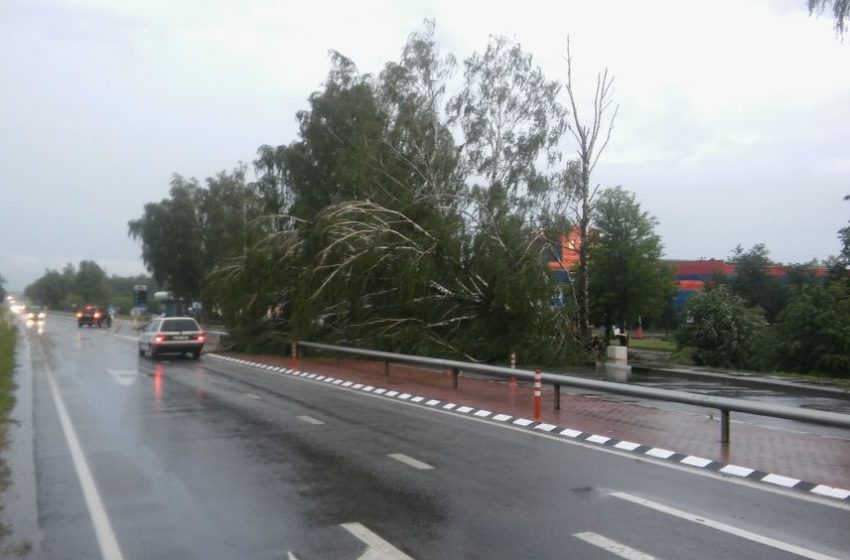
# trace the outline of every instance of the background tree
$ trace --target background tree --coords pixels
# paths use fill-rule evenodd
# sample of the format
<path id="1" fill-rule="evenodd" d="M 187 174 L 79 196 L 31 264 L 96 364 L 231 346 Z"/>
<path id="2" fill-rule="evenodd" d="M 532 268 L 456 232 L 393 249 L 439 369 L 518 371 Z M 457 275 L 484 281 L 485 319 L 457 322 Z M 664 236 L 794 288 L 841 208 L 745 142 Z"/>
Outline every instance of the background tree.
<path id="1" fill-rule="evenodd" d="M 742 297 L 749 306 L 759 306 L 764 310 L 768 321 L 772 323 L 776 316 L 786 303 L 786 292 L 781 278 L 768 275 L 768 267 L 775 264 L 769 257 L 769 250 L 762 244 L 756 244 L 746 252 L 739 244 L 727 261 L 736 266 L 736 272 L 727 282 L 734 293 Z"/>
<path id="2" fill-rule="evenodd" d="M 760 338 L 764 335 L 767 324 L 762 309 L 755 307 L 748 307 L 743 299 L 733 293 L 726 286 L 722 285 L 693 296 L 689 299 L 683 311 L 686 318 L 675 334 L 679 348 L 692 348 L 693 358 L 697 365 L 737 368 L 753 367 L 761 363 L 760 346 Z"/>
<path id="3" fill-rule="evenodd" d="M 491 37 L 484 54 L 475 54 L 465 61 L 465 86 L 462 92 L 451 100 L 448 107 L 453 123 L 459 123 L 464 136 L 462 152 L 470 172 L 486 181 L 485 187 L 473 190 L 478 202 L 477 208 L 481 221 L 496 221 L 509 210 L 524 212 L 537 194 L 548 186 L 536 167 L 538 157 L 545 153 L 551 165 L 559 155 L 556 148 L 564 129 L 565 112 L 556 99 L 561 86 L 555 81 L 547 81 L 540 68 L 534 65 L 530 54 L 525 53 L 518 43 L 511 43 L 506 37 Z"/>
<path id="4" fill-rule="evenodd" d="M 663 246 L 659 235 L 654 232 L 657 220 L 642 209 L 632 193 L 617 187 L 602 191 L 594 209 L 594 234 L 590 254 L 591 281 L 594 287 L 592 295 L 592 312 L 597 324 L 615 325 L 624 330 L 635 324 L 639 316 L 661 315 L 671 300 L 676 288 L 673 270 L 661 262 Z"/>
<path id="5" fill-rule="evenodd" d="M 839 240 L 841 243 L 841 248 L 839 257 L 842 263 L 846 266 L 850 266 L 850 224 L 839 230 L 838 235 Z M 850 195 L 844 197 L 845 202 L 846 201 L 850 200 Z"/>
<path id="6" fill-rule="evenodd" d="M 612 113 L 613 77 L 609 77 L 607 69 L 598 74 L 591 118 L 586 124 L 582 121 L 578 108 L 578 102 L 572 78 L 572 62 L 569 38 L 567 44 L 567 81 L 565 85 L 571 108 L 571 116 L 568 129 L 578 144 L 577 154 L 579 159 L 567 166 L 563 179 L 565 187 L 571 194 L 573 211 L 580 237 L 579 258 L 576 282 L 578 306 L 577 319 L 580 332 L 585 338 L 589 335 L 591 290 L 590 285 L 590 227 L 594 201 L 600 186 L 591 187 L 590 178 L 592 173 L 609 141 L 618 107 L 614 107 Z"/>
<path id="7" fill-rule="evenodd" d="M 847 27 L 848 21 L 850 21 L 850 0 L 808 0 L 809 13 L 822 13 L 828 9 L 832 12 L 836 32 L 843 37 Z"/>
<path id="8" fill-rule="evenodd" d="M 806 285 L 791 299 L 786 307 L 779 313 L 775 327 L 776 335 L 776 364 L 780 369 L 801 372 L 815 372 L 850 377 L 850 285 L 845 281 L 817 282 Z"/>
<path id="9" fill-rule="evenodd" d="M 158 284 L 165 287 L 179 297 L 194 299 L 199 294 L 204 273 L 203 265 L 204 259 L 203 235 L 198 210 L 200 195 L 200 187 L 195 179 L 188 181 L 176 173 L 171 180 L 170 198 L 158 202 L 145 204 L 143 216 L 128 223 L 128 234 L 142 244 L 142 260 Z"/>
<path id="10" fill-rule="evenodd" d="M 96 262 L 89 260 L 84 260 L 79 263 L 74 284 L 74 290 L 76 294 L 80 296 L 82 303 L 94 303 L 100 305 L 104 305 L 108 301 L 111 294 L 106 273 Z"/>
<path id="11" fill-rule="evenodd" d="M 5 301 L 5 299 L 7 294 L 5 289 L 5 285 L 7 280 L 1 275 L 0 276 L 0 301 Z"/>

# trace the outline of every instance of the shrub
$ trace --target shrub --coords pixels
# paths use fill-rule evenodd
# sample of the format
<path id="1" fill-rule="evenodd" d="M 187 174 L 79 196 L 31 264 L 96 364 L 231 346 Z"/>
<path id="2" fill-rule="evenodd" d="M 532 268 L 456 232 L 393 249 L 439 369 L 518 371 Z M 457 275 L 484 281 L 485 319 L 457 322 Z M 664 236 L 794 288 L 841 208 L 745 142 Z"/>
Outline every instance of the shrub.
<path id="1" fill-rule="evenodd" d="M 760 340 L 765 334 L 767 325 L 764 316 L 764 312 L 759 308 L 748 308 L 742 298 L 734 294 L 724 285 L 691 297 L 684 309 L 686 319 L 676 332 L 677 344 L 682 348 L 688 347 L 693 349 L 693 360 L 698 365 L 743 368 L 757 368 L 763 359 L 760 353 Z"/>

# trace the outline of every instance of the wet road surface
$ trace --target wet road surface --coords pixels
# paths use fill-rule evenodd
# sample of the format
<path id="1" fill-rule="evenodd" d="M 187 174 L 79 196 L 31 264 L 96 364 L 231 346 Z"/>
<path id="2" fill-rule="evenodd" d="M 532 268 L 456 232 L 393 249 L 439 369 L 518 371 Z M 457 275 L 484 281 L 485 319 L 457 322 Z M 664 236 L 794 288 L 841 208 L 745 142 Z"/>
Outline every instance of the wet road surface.
<path id="1" fill-rule="evenodd" d="M 28 536 L 42 558 L 274 558 L 278 559 L 417 558 L 721 558 L 843 558 L 850 547 L 848 506 L 759 488 L 516 430 L 302 379 L 281 376 L 209 358 L 152 360 L 138 357 L 132 331 L 121 329 L 77 329 L 73 322 L 49 319 L 43 331 L 25 330 L 18 375 L 31 378 L 32 388 L 31 426 L 37 525 Z"/>

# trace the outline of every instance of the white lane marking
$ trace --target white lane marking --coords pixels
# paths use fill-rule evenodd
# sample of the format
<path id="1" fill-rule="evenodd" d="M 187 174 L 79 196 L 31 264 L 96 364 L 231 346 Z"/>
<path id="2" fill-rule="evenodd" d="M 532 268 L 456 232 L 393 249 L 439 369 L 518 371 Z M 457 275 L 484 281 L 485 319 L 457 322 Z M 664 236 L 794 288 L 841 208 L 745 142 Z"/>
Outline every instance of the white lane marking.
<path id="1" fill-rule="evenodd" d="M 358 539 L 368 546 L 367 551 L 357 560 L 414 560 L 411 557 L 403 553 L 361 524 L 359 523 L 348 523 L 340 525 Z"/>
<path id="2" fill-rule="evenodd" d="M 566 429 L 560 432 L 560 434 L 564 436 L 572 438 L 576 438 L 580 436 L 583 432 L 571 429 Z"/>
<path id="3" fill-rule="evenodd" d="M 48 367 L 47 377 L 65 438 L 68 443 L 72 459 L 94 527 L 101 554 L 104 560 L 123 560 L 123 556 L 118 543 L 105 507 L 103 503 L 76 433 L 52 373 Z"/>
<path id="4" fill-rule="evenodd" d="M 806 558 L 814 560 L 839 560 L 833 557 L 764 536 L 726 524 L 699 516 L 661 504 L 620 492 L 613 492 L 611 496 L 673 516 L 721 531 L 767 546 Z"/>
<path id="5" fill-rule="evenodd" d="M 430 470 L 435 468 L 428 464 L 401 453 L 388 454 L 389 457 L 419 470 Z"/>
<path id="6" fill-rule="evenodd" d="M 261 400 L 262 398 L 261 396 L 251 393 L 244 393 L 247 398 L 250 398 L 256 400 Z"/>
<path id="7" fill-rule="evenodd" d="M 720 473 L 729 474 L 735 476 L 742 477 L 746 477 L 755 471 L 753 469 L 739 466 L 738 465 L 730 464 L 720 469 Z"/>
<path id="8" fill-rule="evenodd" d="M 613 446 L 616 448 L 632 451 L 640 447 L 640 444 L 634 442 L 626 441 L 621 441 Z"/>
<path id="9" fill-rule="evenodd" d="M 310 416 L 304 415 L 296 417 L 300 420 L 306 423 L 314 425 L 321 425 L 326 424 L 322 421 L 317 419 Z"/>
<path id="10" fill-rule="evenodd" d="M 658 448 L 652 448 L 646 452 L 646 454 L 655 457 L 663 459 L 667 459 L 676 453 L 669 450 Z"/>
<path id="11" fill-rule="evenodd" d="M 137 372 L 132 370 L 127 370 L 107 369 L 107 372 L 111 375 L 113 379 L 117 384 L 125 386 L 129 386 L 133 384 L 136 380 Z"/>
<path id="12" fill-rule="evenodd" d="M 129 335 L 118 334 L 117 337 L 120 338 L 124 339 L 129 341 L 136 342 L 138 341 L 138 337 L 129 336 Z"/>
<path id="13" fill-rule="evenodd" d="M 656 557 L 644 553 L 595 533 L 589 532 L 575 533 L 573 536 L 615 555 L 628 560 L 654 560 Z"/>
<path id="14" fill-rule="evenodd" d="M 814 488 L 810 491 L 813 493 L 829 497 L 841 499 L 845 499 L 850 497 L 850 491 L 845 490 L 824 485 L 819 485 Z"/>
<path id="15" fill-rule="evenodd" d="M 681 463 L 699 467 L 703 468 L 710 464 L 711 464 L 711 460 L 699 457 L 693 456 L 686 456 L 681 462 Z"/>
<path id="16" fill-rule="evenodd" d="M 293 553 L 288 551 L 287 554 L 287 560 L 298 560 L 298 559 Z"/>
<path id="17" fill-rule="evenodd" d="M 765 482 L 789 488 L 792 488 L 798 484 L 800 480 L 784 476 L 773 474 L 769 474 L 760 480 Z"/>

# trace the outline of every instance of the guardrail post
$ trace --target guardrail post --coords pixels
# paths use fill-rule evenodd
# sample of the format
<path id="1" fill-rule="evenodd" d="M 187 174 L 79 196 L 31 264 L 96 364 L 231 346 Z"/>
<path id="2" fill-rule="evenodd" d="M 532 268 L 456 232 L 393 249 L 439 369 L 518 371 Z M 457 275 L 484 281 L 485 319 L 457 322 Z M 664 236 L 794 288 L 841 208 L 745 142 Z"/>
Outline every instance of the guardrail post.
<path id="1" fill-rule="evenodd" d="M 453 388 L 457 389 L 459 385 L 458 386 L 459 371 L 457 368 L 453 367 L 449 369 L 452 376 L 453 384 Z"/>
<path id="2" fill-rule="evenodd" d="M 516 352 L 512 350 L 510 357 L 510 365 L 511 369 L 516 369 Z M 516 381 L 516 377 L 515 376 L 511 376 L 510 381 L 509 383 L 511 387 L 515 387 L 517 383 Z"/>
<path id="3" fill-rule="evenodd" d="M 388 360 L 384 362 L 384 372 L 385 376 L 389 377 L 390 373 L 390 363 Z"/>
<path id="4" fill-rule="evenodd" d="M 539 422 L 541 419 L 541 400 L 542 378 L 541 371 L 539 368 L 534 370 L 534 413 L 533 420 Z"/>
<path id="5" fill-rule="evenodd" d="M 553 384 L 554 396 L 554 410 L 560 410 L 561 406 L 561 396 L 560 392 L 561 386 L 560 384 Z"/>
<path id="6" fill-rule="evenodd" d="M 291 367 L 296 370 L 299 369 L 298 362 L 298 347 L 297 342 L 293 340 L 291 344 Z"/>
<path id="7" fill-rule="evenodd" d="M 727 409 L 721 409 L 721 443 L 730 443 L 730 411 Z"/>

